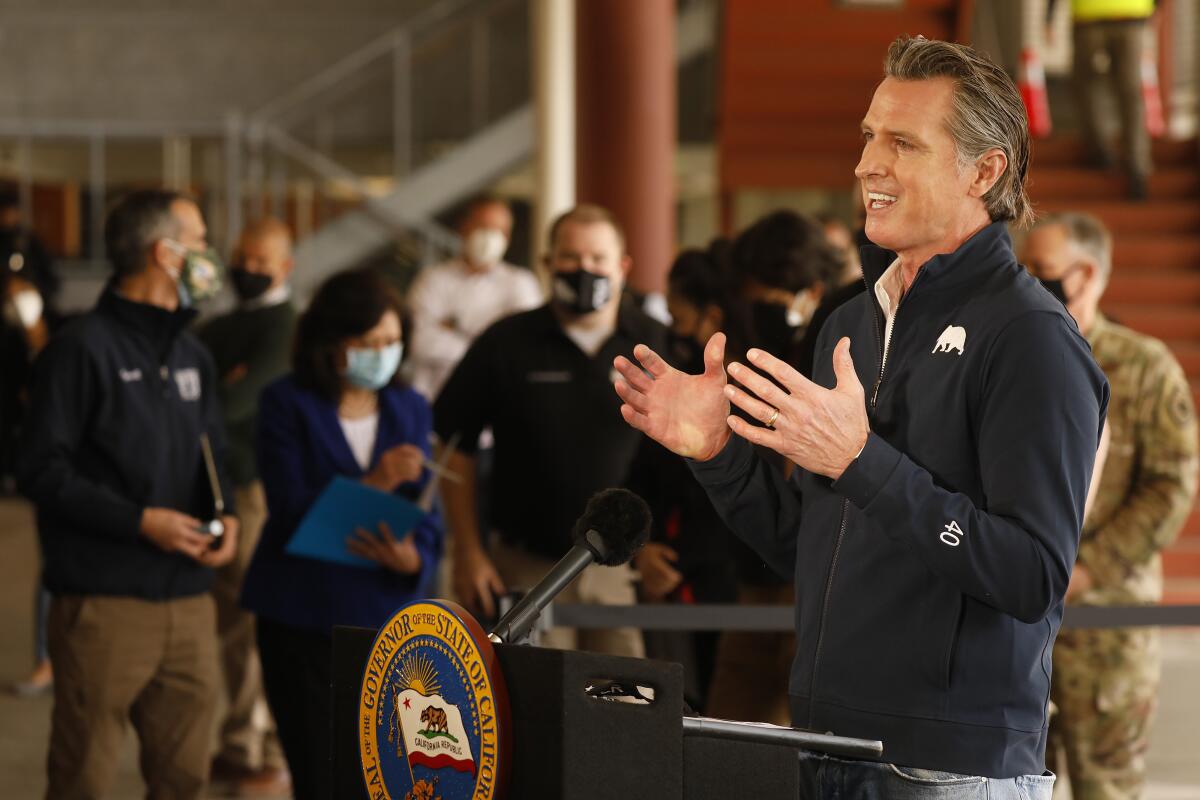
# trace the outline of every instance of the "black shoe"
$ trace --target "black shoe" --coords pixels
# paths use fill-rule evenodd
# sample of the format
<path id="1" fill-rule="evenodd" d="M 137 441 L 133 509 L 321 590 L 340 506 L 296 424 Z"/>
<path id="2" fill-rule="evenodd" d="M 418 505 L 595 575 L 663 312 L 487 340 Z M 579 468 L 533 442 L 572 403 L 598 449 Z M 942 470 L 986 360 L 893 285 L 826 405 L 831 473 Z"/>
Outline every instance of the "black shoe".
<path id="1" fill-rule="evenodd" d="M 1117 165 L 1116 160 L 1112 154 L 1108 152 L 1094 152 L 1089 152 L 1086 161 L 1087 165 L 1094 169 L 1102 171 L 1111 171 L 1115 169 Z"/>
<path id="2" fill-rule="evenodd" d="M 1127 190 L 1127 197 L 1130 201 L 1137 202 L 1144 202 L 1148 200 L 1149 193 L 1148 184 L 1148 176 L 1132 174 L 1128 177 Z"/>

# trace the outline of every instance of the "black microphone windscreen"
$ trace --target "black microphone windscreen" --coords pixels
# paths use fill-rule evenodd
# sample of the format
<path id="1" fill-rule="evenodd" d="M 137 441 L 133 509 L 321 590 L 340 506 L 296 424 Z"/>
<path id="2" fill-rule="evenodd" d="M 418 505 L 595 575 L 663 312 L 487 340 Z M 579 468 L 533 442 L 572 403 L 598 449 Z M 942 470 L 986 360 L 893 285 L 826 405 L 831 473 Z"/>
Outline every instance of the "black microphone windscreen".
<path id="1" fill-rule="evenodd" d="M 584 538 L 589 530 L 594 530 L 600 535 L 606 547 L 606 555 L 597 562 L 607 566 L 614 566 L 628 562 L 649 538 L 652 519 L 651 511 L 644 500 L 634 493 L 624 489 L 606 489 L 592 496 L 588 503 L 582 516 L 577 521 L 571 535 L 576 544 L 585 544 Z"/>

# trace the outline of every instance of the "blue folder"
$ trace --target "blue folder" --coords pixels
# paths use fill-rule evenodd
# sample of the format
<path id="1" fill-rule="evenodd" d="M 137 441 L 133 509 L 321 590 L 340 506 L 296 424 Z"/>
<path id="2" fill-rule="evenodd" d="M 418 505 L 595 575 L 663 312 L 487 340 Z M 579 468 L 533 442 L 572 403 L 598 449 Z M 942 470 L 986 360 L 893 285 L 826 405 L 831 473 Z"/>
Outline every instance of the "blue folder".
<path id="1" fill-rule="evenodd" d="M 363 568 L 381 568 L 374 562 L 350 553 L 346 545 L 347 538 L 353 536 L 355 529 L 360 527 L 378 535 L 379 522 L 386 522 L 396 537 L 400 540 L 426 516 L 426 512 L 413 503 L 401 497 L 380 491 L 348 478 L 338 476 L 333 479 L 307 513 L 286 547 L 286 552 L 293 555 L 317 559 L 333 563 Z"/>

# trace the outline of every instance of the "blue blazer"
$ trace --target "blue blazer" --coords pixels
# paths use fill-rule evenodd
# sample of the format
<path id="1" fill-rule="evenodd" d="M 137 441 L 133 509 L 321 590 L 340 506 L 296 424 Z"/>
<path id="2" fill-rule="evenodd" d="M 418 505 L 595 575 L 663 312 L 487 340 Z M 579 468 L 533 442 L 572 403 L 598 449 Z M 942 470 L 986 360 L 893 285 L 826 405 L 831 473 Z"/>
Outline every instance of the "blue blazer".
<path id="1" fill-rule="evenodd" d="M 413 538 L 423 560 L 419 574 L 407 577 L 384 569 L 368 570 L 289 555 L 284 549 L 305 514 L 331 480 L 338 475 L 358 480 L 366 474 L 356 461 L 340 426 L 336 406 L 313 392 L 298 386 L 290 374 L 267 387 L 261 396 L 258 419 L 257 456 L 269 513 L 243 587 L 242 605 L 252 612 L 280 623 L 328 633 L 335 624 L 379 628 L 397 607 L 422 596 L 431 584 L 443 546 L 443 525 L 436 510 L 416 527 Z M 379 391 L 379 425 L 370 465 L 374 467 L 381 453 L 399 444 L 411 442 L 430 454 L 431 409 L 423 397 L 411 389 L 389 386 Z M 419 480 L 398 487 L 396 493 L 415 501 L 431 476 L 426 469 Z"/>

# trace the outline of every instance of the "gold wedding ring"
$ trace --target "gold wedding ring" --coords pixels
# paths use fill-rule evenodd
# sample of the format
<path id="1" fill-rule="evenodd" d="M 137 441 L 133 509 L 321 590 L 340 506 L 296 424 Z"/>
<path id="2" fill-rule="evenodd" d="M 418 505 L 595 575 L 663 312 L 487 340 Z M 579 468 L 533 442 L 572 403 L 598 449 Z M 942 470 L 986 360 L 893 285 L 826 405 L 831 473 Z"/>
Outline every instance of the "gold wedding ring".
<path id="1" fill-rule="evenodd" d="M 766 427 L 773 428 L 780 415 L 780 410 L 777 408 L 775 408 L 772 414 L 765 422 Z"/>

